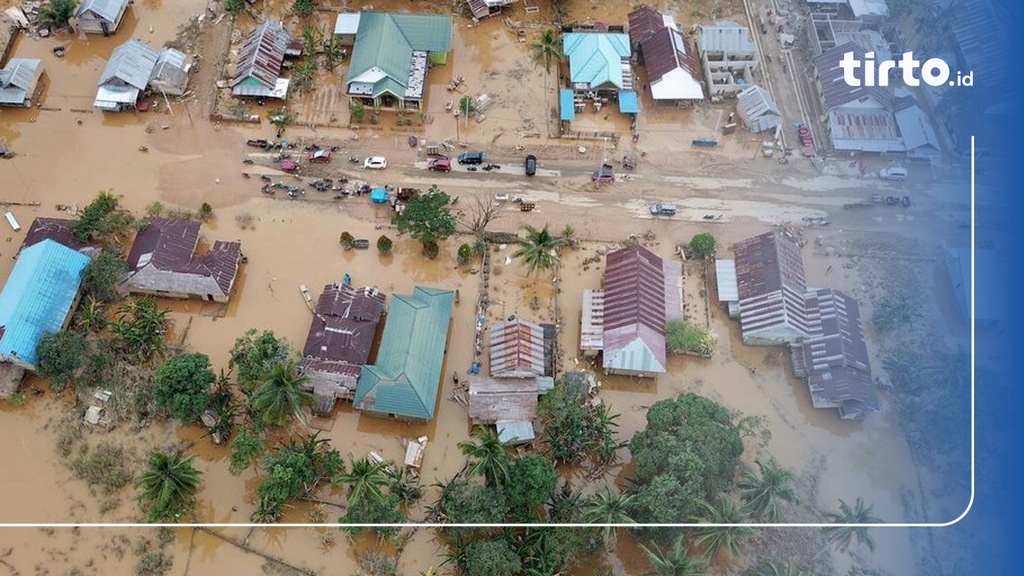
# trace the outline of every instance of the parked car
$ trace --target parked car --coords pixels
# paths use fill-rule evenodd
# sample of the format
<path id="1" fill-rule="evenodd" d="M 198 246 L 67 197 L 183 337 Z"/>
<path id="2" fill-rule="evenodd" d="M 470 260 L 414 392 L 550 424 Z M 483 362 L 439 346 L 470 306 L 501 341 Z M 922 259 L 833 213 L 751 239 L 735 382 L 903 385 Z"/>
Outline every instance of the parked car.
<path id="1" fill-rule="evenodd" d="M 386 169 L 387 165 L 387 161 L 385 157 L 381 156 L 373 156 L 365 159 L 364 164 L 364 169 L 370 169 L 381 170 Z"/>
<path id="2" fill-rule="evenodd" d="M 664 204 L 661 203 L 650 206 L 650 210 L 651 214 L 657 216 L 674 216 L 678 210 L 674 204 Z"/>
<path id="3" fill-rule="evenodd" d="M 451 164 L 449 158 L 431 158 L 428 163 L 428 170 L 438 172 L 451 172 Z"/>
<path id="4" fill-rule="evenodd" d="M 897 181 L 904 181 L 908 173 L 905 167 L 887 167 L 879 171 L 879 177 L 884 180 Z"/>
<path id="5" fill-rule="evenodd" d="M 610 183 L 615 181 L 615 175 L 613 169 L 607 167 L 603 167 L 593 172 L 592 177 L 593 182 L 608 182 Z"/>
<path id="6" fill-rule="evenodd" d="M 537 159 L 535 155 L 530 154 L 525 157 L 525 174 L 528 176 L 534 176 L 536 172 L 537 163 Z"/>
<path id="7" fill-rule="evenodd" d="M 321 149 L 315 151 L 310 154 L 308 158 L 309 162 L 314 163 L 330 163 L 332 154 L 330 150 L 325 149 Z"/>
<path id="8" fill-rule="evenodd" d="M 485 156 L 484 152 L 467 152 L 459 155 L 457 159 L 459 164 L 478 165 L 483 163 L 484 156 Z"/>

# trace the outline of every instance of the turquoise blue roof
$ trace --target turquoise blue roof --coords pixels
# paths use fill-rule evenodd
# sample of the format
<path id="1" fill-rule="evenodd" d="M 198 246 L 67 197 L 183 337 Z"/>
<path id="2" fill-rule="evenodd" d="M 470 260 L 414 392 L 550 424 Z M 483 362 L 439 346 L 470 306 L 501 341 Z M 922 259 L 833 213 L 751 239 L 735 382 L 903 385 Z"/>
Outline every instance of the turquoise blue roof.
<path id="1" fill-rule="evenodd" d="M 597 88 L 610 83 L 620 89 L 624 86 L 623 79 L 622 60 L 631 58 L 631 48 L 628 35 L 615 33 L 568 33 L 563 36 L 563 51 L 568 56 L 571 82 L 575 84 L 585 84 L 590 88 Z"/>
<path id="2" fill-rule="evenodd" d="M 358 28 L 346 79 L 346 87 L 362 76 L 361 80 L 374 85 L 372 96 L 376 97 L 385 92 L 389 92 L 400 98 L 405 98 L 412 62 L 412 55 L 414 51 L 447 53 L 451 48 L 452 18 L 448 16 L 362 11 L 360 15 Z"/>
<path id="3" fill-rule="evenodd" d="M 22 250 L 0 296 L 0 358 L 17 357 L 21 363 L 34 367 L 37 359 L 36 348 L 39 341 L 45 333 L 55 333 L 61 330 L 77 294 L 81 280 L 81 273 L 91 260 L 88 256 L 47 239 Z"/>
<path id="4" fill-rule="evenodd" d="M 632 91 L 623 91 L 618 93 L 620 113 L 638 113 L 639 108 L 637 92 Z"/>
<path id="5" fill-rule="evenodd" d="M 454 296 L 454 291 L 420 287 L 416 287 L 411 295 L 394 295 L 389 304 L 385 327 L 377 356 L 377 364 L 364 366 L 359 378 L 353 404 L 357 409 L 417 420 L 431 420 L 435 414 L 437 394 L 441 379 Z"/>
<path id="6" fill-rule="evenodd" d="M 560 89 L 560 115 L 562 121 L 573 121 L 575 118 L 574 91 L 570 89 Z"/>

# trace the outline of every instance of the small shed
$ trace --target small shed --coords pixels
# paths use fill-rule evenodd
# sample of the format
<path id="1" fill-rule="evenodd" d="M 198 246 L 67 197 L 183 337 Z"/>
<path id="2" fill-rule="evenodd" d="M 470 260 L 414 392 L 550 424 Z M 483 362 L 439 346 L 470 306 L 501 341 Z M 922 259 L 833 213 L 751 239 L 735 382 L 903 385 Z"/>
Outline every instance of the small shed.
<path id="1" fill-rule="evenodd" d="M 739 306 L 739 297 L 736 273 L 736 266 L 734 260 L 716 260 L 715 264 L 716 268 L 716 277 L 719 302 L 725 305 L 728 311 L 729 317 L 734 319 L 739 317 L 740 313 Z"/>
<path id="2" fill-rule="evenodd" d="M 354 45 L 360 21 L 360 13 L 339 13 L 336 20 L 334 32 L 342 45 L 349 46 Z"/>
<path id="3" fill-rule="evenodd" d="M 535 438 L 535 432 L 532 422 L 525 421 L 496 422 L 496 429 L 498 434 L 499 440 L 502 444 L 512 445 L 521 444 L 532 442 Z"/>
<path id="4" fill-rule="evenodd" d="M 583 306 L 581 320 L 580 347 L 584 356 L 593 357 L 603 349 L 603 326 L 604 304 L 604 291 L 600 289 L 585 289 L 583 296 Z"/>
<path id="5" fill-rule="evenodd" d="M 13 58 L 0 70 L 0 106 L 18 106 L 29 107 L 33 105 L 35 98 L 38 94 L 39 82 L 43 72 L 42 60 L 35 59 Z"/>
<path id="6" fill-rule="evenodd" d="M 782 125 L 782 116 L 767 90 L 757 85 L 751 85 L 738 93 L 738 113 L 741 119 L 751 132 L 756 133 L 767 131 Z"/>
<path id="7" fill-rule="evenodd" d="M 79 5 L 76 15 L 79 29 L 86 33 L 101 34 L 108 36 L 116 32 L 122 21 L 131 1 L 127 0 L 83 0 Z"/>

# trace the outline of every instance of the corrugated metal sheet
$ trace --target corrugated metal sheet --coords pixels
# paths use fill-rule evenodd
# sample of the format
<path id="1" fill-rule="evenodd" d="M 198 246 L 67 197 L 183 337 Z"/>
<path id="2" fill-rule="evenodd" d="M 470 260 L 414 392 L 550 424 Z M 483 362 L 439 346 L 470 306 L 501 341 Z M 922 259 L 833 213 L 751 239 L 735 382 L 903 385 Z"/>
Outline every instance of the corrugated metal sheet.
<path id="1" fill-rule="evenodd" d="M 891 96 L 885 87 L 875 86 L 862 86 L 855 87 L 848 85 L 844 79 L 844 72 L 840 65 L 845 53 L 852 52 L 855 58 L 862 61 L 866 59 L 864 49 L 852 42 L 833 47 L 825 51 L 813 60 L 822 94 L 823 106 L 826 112 L 866 98 L 872 99 L 879 109 L 891 112 L 893 108 L 893 104 Z"/>
<path id="2" fill-rule="evenodd" d="M 653 97 L 658 100 L 702 100 L 704 95 L 700 80 L 699 65 L 693 56 L 687 51 L 685 39 L 677 31 L 664 27 L 641 42 L 641 47 Z"/>
<path id="3" fill-rule="evenodd" d="M 394 295 L 390 302 L 387 319 L 379 350 L 376 364 L 365 366 L 358 383 L 354 404 L 357 409 L 417 420 L 431 420 L 434 416 L 447 343 L 447 338 L 454 298 L 454 291 L 416 286 L 412 295 Z"/>
<path id="4" fill-rule="evenodd" d="M 738 100 L 738 109 L 740 116 L 752 132 L 762 132 L 776 127 L 782 124 L 781 114 L 767 90 L 757 85 L 753 85 L 741 91 L 737 96 Z"/>
<path id="5" fill-rule="evenodd" d="M 756 46 L 751 38 L 749 29 L 734 22 L 722 21 L 713 25 L 700 27 L 699 46 L 701 53 L 710 52 L 723 52 L 731 54 L 753 54 L 757 53 Z"/>
<path id="6" fill-rule="evenodd" d="M 522 421 L 517 422 L 497 422 L 496 427 L 498 437 L 501 443 L 506 444 L 519 444 L 531 442 L 535 439 L 535 433 L 532 422 Z"/>
<path id="7" fill-rule="evenodd" d="M 90 261 L 89 257 L 49 239 L 46 239 L 25 249 L 20 253 L 0 296 L 0 357 L 33 368 L 37 360 L 36 349 L 39 341 L 44 334 L 60 331 L 70 311 L 80 285 L 82 271 Z"/>
<path id="8" fill-rule="evenodd" d="M 161 52 L 151 75 L 150 84 L 155 88 L 168 94 L 179 95 L 183 94 L 188 82 L 188 75 L 185 69 L 187 58 L 185 54 L 172 48 L 164 48 Z"/>
<path id="9" fill-rule="evenodd" d="M 597 352 L 603 350 L 603 337 L 604 291 L 597 289 L 585 289 L 583 295 L 583 301 L 581 323 L 581 335 L 580 348 L 586 352 Z"/>
<path id="10" fill-rule="evenodd" d="M 491 379 L 474 377 L 470 382 L 468 396 L 469 400 L 468 413 L 472 422 L 478 424 L 494 424 L 499 421 L 532 421 L 536 416 L 539 396 L 543 393 L 534 378 L 509 378 Z"/>
<path id="11" fill-rule="evenodd" d="M 0 104 L 7 104 L 22 105 L 31 94 L 35 87 L 42 68 L 41 60 L 35 59 L 12 58 L 0 72 Z"/>
<path id="12" fill-rule="evenodd" d="M 375 288 L 365 287 L 357 289 L 349 284 L 327 284 L 318 300 L 302 354 L 307 357 L 339 361 L 361 366 L 368 361 L 369 355 L 385 305 L 385 295 Z"/>
<path id="13" fill-rule="evenodd" d="M 646 5 L 642 5 L 627 14 L 628 28 L 628 33 L 631 44 L 635 47 L 639 45 L 642 41 L 665 27 L 662 15 L 658 11 L 651 7 Z M 644 54 L 645 60 L 648 57 Z"/>
<path id="14" fill-rule="evenodd" d="M 80 18 L 90 13 L 111 23 L 116 23 L 119 17 L 127 7 L 129 0 L 82 0 L 77 11 L 76 16 Z"/>
<path id="15" fill-rule="evenodd" d="M 33 221 L 22 243 L 22 250 L 47 239 L 54 241 L 62 245 L 75 250 L 79 250 L 87 246 L 75 238 L 72 231 L 75 220 L 37 217 Z"/>
<path id="16" fill-rule="evenodd" d="M 847 0 L 849 6 L 855 17 L 860 18 L 867 16 L 889 17 L 889 9 L 886 0 Z"/>
<path id="17" fill-rule="evenodd" d="M 569 89 L 561 89 L 559 93 L 560 99 L 560 119 L 563 121 L 571 121 L 575 120 L 575 105 L 574 100 L 575 96 L 573 90 Z"/>
<path id="18" fill-rule="evenodd" d="M 743 336 L 745 341 L 766 334 L 784 334 L 789 341 L 808 336 L 814 332 L 813 323 L 807 318 L 804 300 L 807 290 L 800 248 L 793 240 L 779 232 L 770 232 L 738 242 L 734 247 L 737 284 Z"/>
<path id="19" fill-rule="evenodd" d="M 334 33 L 338 35 L 356 35 L 359 26 L 360 14 L 358 13 L 339 13 L 336 20 Z"/>
<path id="20" fill-rule="evenodd" d="M 938 153 L 941 149 L 934 129 L 929 119 L 923 110 L 916 103 L 911 106 L 898 110 L 895 114 L 895 120 L 908 153 L 923 148 L 929 148 Z"/>
<path id="21" fill-rule="evenodd" d="M 291 38 L 280 21 L 271 20 L 260 25 L 247 36 L 241 50 L 232 85 L 234 87 L 246 80 L 251 79 L 257 84 L 267 90 L 273 90 L 277 83 L 288 44 Z"/>
<path id="22" fill-rule="evenodd" d="M 377 97 L 386 90 L 400 98 L 404 98 L 409 90 L 414 61 L 422 60 L 415 53 L 419 52 L 436 53 L 446 53 L 451 49 L 452 20 L 450 16 L 363 11 L 360 16 L 359 25 L 346 79 L 347 93 Z M 371 70 L 380 71 L 371 82 L 373 88 L 353 90 L 353 84 L 367 84 L 367 78 L 359 78 Z M 420 85 L 419 94 L 423 91 Z"/>
<path id="23" fill-rule="evenodd" d="M 951 25 L 953 35 L 963 61 L 964 69 L 972 71 L 976 79 L 986 79 L 992 81 L 994 85 L 1001 78 L 1012 78 L 1019 74 L 1014 63 L 1015 59 L 1008 57 L 1009 48 L 1005 37 L 1020 33 L 1016 30 L 1003 30 L 1002 24 L 1010 24 L 1014 20 L 1010 18 L 999 18 L 989 0 L 962 0 Z M 1012 90 L 1005 90 L 1005 94 L 985 94 L 995 100 L 992 104 L 1001 103 L 1002 99 L 1018 93 Z M 960 90 L 970 90 L 965 87 Z"/>
<path id="24" fill-rule="evenodd" d="M 604 282 L 603 364 L 606 369 L 651 373 L 664 372 L 667 364 L 664 329 L 666 321 L 665 269 L 662 259 L 642 246 L 636 245 L 612 252 L 607 255 Z"/>
<path id="25" fill-rule="evenodd" d="M 623 73 L 623 60 L 630 58 L 632 53 L 628 35 L 613 33 L 585 32 L 587 33 L 568 33 L 563 35 L 563 51 L 569 59 L 570 77 L 572 84 L 595 89 L 610 84 L 619 89 L 624 89 L 628 83 Z"/>
<path id="26" fill-rule="evenodd" d="M 133 38 L 114 49 L 108 62 L 99 79 L 98 86 L 114 89 L 128 85 L 140 91 L 145 89 L 148 83 L 159 56 L 160 52 L 137 39 Z"/>
<path id="27" fill-rule="evenodd" d="M 739 298 L 737 283 L 736 266 L 734 260 L 716 260 L 716 278 L 719 301 L 723 303 L 733 302 L 737 302 Z"/>
<path id="28" fill-rule="evenodd" d="M 137 234 L 128 257 L 129 276 L 124 283 L 125 287 L 193 295 L 203 298 L 211 288 L 209 282 L 204 282 L 200 279 L 210 279 L 223 298 L 229 296 L 236 278 L 241 254 L 239 241 L 216 241 L 206 255 L 195 256 L 201 226 L 200 222 L 172 219 L 155 218 L 147 221 L 146 227 Z M 148 268 L 159 270 L 167 274 L 139 274 Z M 145 278 L 145 287 L 141 282 Z"/>
<path id="29" fill-rule="evenodd" d="M 489 352 L 491 376 L 502 378 L 519 378 L 541 376 L 546 374 L 546 345 L 543 328 L 538 324 L 518 319 L 512 321 L 500 322 L 491 327 Z"/>

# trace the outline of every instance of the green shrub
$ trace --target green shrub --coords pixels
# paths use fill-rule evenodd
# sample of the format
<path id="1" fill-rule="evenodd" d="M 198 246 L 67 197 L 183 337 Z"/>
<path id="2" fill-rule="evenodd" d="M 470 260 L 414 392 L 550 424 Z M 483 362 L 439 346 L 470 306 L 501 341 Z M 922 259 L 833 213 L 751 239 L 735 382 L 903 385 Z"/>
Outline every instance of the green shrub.
<path id="1" fill-rule="evenodd" d="M 716 239 L 711 233 L 699 233 L 692 238 L 688 246 L 688 251 L 691 257 L 703 259 L 714 256 L 716 249 Z"/>
<path id="2" fill-rule="evenodd" d="M 675 353 L 686 353 L 706 357 L 712 356 L 717 346 L 717 337 L 715 333 L 709 330 L 703 329 L 683 320 L 671 320 L 666 325 L 666 341 L 669 351 Z"/>

